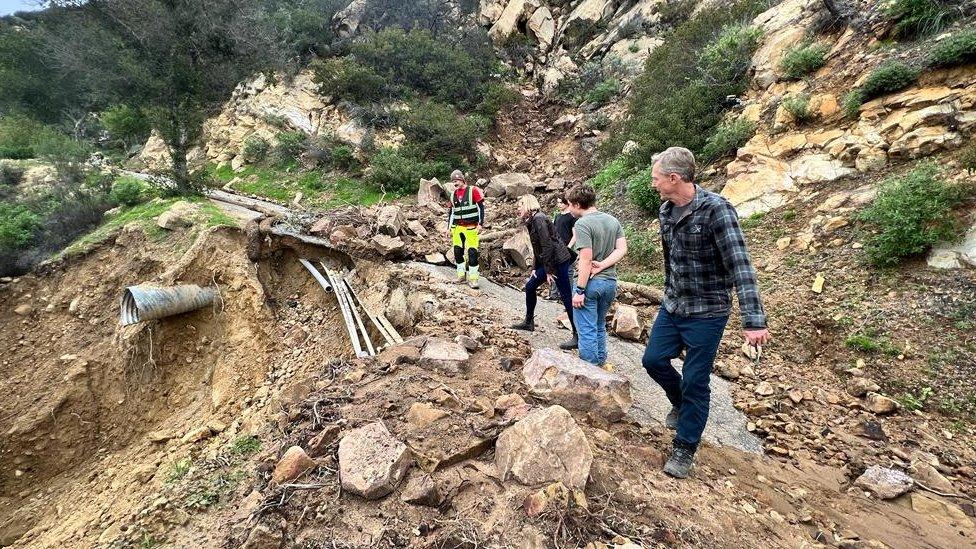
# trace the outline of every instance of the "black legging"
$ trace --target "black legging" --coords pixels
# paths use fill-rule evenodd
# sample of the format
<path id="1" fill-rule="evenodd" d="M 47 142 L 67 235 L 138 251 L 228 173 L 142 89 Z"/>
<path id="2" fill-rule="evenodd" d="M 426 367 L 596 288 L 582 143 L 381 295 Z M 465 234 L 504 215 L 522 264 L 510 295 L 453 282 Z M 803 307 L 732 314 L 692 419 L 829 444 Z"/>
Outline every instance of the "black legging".
<path id="1" fill-rule="evenodd" d="M 573 320 L 572 293 L 569 272 L 573 260 L 568 260 L 556 266 L 555 280 L 561 300 L 568 315 L 574 336 L 576 335 L 576 329 Z M 547 272 L 544 266 L 540 266 L 534 270 L 534 276 L 530 277 L 525 289 L 526 297 L 526 319 L 534 322 L 534 315 L 537 299 L 536 291 L 547 279 Z"/>

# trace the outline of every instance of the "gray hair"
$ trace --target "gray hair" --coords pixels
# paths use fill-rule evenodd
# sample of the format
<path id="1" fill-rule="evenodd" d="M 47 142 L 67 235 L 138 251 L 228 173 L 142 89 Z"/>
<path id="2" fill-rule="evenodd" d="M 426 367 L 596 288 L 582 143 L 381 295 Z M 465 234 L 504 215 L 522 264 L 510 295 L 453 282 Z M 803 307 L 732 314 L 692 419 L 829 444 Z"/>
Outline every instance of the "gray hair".
<path id="1" fill-rule="evenodd" d="M 695 159 L 693 154 L 689 149 L 681 147 L 670 147 L 664 151 L 657 154 L 652 157 L 652 163 L 659 163 L 659 168 L 664 174 L 669 174 L 673 173 L 678 175 L 684 180 L 688 182 L 693 182 L 695 177 L 696 167 Z"/>

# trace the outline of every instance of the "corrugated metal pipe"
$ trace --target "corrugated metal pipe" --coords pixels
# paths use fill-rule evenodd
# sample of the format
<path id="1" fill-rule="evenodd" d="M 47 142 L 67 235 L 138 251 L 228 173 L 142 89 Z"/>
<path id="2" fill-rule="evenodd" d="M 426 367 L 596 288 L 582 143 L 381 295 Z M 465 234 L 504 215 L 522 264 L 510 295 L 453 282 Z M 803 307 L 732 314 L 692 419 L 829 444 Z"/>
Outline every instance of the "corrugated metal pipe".
<path id="1" fill-rule="evenodd" d="M 195 285 L 182 285 L 169 287 L 133 286 L 125 288 L 121 302 L 121 324 L 125 326 L 148 320 L 152 320 L 195 310 L 204 307 L 213 303 L 217 296 L 217 291 L 213 288 L 205 288 Z"/>

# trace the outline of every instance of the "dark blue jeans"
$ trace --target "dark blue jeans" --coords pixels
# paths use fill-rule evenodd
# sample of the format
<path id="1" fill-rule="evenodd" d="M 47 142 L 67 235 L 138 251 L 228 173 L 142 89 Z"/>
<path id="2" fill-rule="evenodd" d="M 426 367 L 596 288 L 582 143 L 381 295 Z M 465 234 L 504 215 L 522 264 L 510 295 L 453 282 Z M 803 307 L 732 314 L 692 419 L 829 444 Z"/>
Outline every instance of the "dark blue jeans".
<path id="1" fill-rule="evenodd" d="M 728 320 L 728 316 L 709 318 L 686 317 L 669 313 L 662 305 L 652 328 L 642 362 L 643 366 L 653 380 L 662 387 L 672 405 L 679 408 L 677 430 L 675 441 L 684 445 L 697 447 L 708 418 L 710 395 L 710 376 L 719 344 Z M 678 357 L 682 350 L 687 350 L 681 375 L 671 364 L 671 360 Z"/>
<path id="2" fill-rule="evenodd" d="M 554 273 L 556 286 L 559 291 L 559 295 L 565 309 L 568 313 L 574 335 L 576 334 L 575 324 L 573 321 L 572 292 L 570 284 L 569 272 L 572 262 L 568 261 L 556 266 L 556 272 Z M 535 269 L 534 274 L 529 280 L 525 287 L 526 301 L 526 320 L 534 320 L 534 314 L 537 303 L 537 299 L 536 291 L 547 279 L 547 270 L 542 266 Z"/>

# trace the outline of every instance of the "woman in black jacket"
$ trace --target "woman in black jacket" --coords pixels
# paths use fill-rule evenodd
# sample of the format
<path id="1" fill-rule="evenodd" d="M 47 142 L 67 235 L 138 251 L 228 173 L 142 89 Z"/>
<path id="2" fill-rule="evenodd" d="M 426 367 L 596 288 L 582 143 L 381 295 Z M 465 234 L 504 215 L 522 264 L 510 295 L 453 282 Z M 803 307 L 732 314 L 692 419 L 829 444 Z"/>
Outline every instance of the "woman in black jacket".
<path id="1" fill-rule="evenodd" d="M 530 331 L 534 330 L 534 314 L 537 301 L 536 291 L 546 280 L 557 285 L 560 297 L 572 323 L 573 314 L 572 301 L 572 292 L 569 274 L 572 263 L 572 254 L 566 245 L 558 236 L 552 221 L 544 214 L 540 212 L 541 207 L 537 199 L 531 195 L 524 195 L 518 201 L 518 211 L 528 230 L 533 251 L 534 261 L 533 271 L 526 283 L 525 291 L 526 297 L 526 316 L 524 321 L 511 327 L 516 329 Z M 577 334 L 574 324 L 572 340 L 560 344 L 560 348 L 568 350 L 577 348 Z"/>

